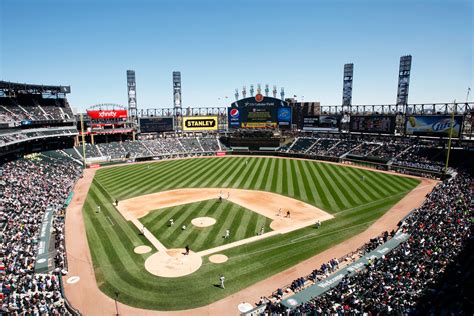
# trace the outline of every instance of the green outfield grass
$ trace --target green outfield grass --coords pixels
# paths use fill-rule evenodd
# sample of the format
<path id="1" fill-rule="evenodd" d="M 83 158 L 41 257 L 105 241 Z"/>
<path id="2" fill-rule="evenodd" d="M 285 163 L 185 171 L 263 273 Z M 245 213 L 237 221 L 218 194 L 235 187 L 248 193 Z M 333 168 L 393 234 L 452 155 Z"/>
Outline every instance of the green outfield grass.
<path id="1" fill-rule="evenodd" d="M 107 294 L 113 298 L 115 289 L 120 292 L 119 300 L 123 303 L 143 308 L 163 310 L 177 310 L 203 306 L 229 295 L 288 268 L 364 230 L 419 183 L 416 179 L 325 163 L 288 159 L 227 157 L 223 158 L 189 159 L 152 163 L 148 169 L 147 164 L 129 165 L 98 170 L 85 203 L 83 212 L 98 285 Z M 320 229 L 308 227 L 282 235 L 278 235 L 242 246 L 224 251 L 230 260 L 223 264 L 211 264 L 206 257 L 200 269 L 191 275 L 172 279 L 153 276 L 144 269 L 144 261 L 150 254 L 138 255 L 133 252 L 134 246 L 149 245 L 148 241 L 138 234 L 136 228 L 130 223 L 124 220 L 111 203 L 115 199 L 123 200 L 132 197 L 170 189 L 191 187 L 223 187 L 262 190 L 283 194 L 312 204 L 334 215 L 334 219 L 324 222 Z M 226 290 L 215 287 L 219 273 L 224 273 L 226 277 Z M 101 213 L 95 213 L 96 205 L 101 205 Z M 159 228 L 155 236 L 160 239 Z M 272 293 L 260 293 L 267 296 Z"/>
<path id="2" fill-rule="evenodd" d="M 225 200 L 218 202 L 217 199 L 213 199 L 200 202 L 185 204 L 179 206 L 164 208 L 150 212 L 147 216 L 140 218 L 140 222 L 159 239 L 162 244 L 167 248 L 183 248 L 186 244 L 195 252 L 216 247 L 225 244 L 251 237 L 256 236 L 263 225 L 265 232 L 271 231 L 270 227 L 271 219 L 258 214 L 236 204 Z M 209 227 L 196 227 L 191 224 L 191 220 L 195 218 L 204 216 L 213 218 L 217 220 L 215 224 Z M 226 229 L 229 229 L 231 233 L 231 238 L 227 239 L 223 239 Z M 174 226 L 169 226 L 168 222 L 171 217 L 174 221 Z M 186 229 L 182 230 L 182 225 L 186 225 Z"/>

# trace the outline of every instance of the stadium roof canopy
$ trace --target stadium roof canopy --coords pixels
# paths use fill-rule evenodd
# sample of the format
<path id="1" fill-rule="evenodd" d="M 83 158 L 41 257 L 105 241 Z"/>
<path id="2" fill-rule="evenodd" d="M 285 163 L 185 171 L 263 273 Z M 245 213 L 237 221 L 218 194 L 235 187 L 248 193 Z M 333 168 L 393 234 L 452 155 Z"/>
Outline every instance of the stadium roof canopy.
<path id="1" fill-rule="evenodd" d="M 71 92 L 70 86 L 62 86 L 44 85 L 40 85 L 21 83 L 16 83 L 4 81 L 0 81 L 0 90 L 5 92 L 28 93 L 42 93 L 57 94 L 61 93 L 66 94 Z"/>

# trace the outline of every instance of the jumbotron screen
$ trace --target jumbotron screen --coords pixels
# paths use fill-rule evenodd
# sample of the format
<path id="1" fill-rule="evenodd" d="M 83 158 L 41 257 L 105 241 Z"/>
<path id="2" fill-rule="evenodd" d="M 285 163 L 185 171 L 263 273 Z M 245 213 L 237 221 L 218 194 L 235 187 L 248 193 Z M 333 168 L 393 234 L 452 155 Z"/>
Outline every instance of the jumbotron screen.
<path id="1" fill-rule="evenodd" d="M 350 131 L 353 132 L 374 133 L 378 133 L 393 134 L 395 131 L 395 116 L 391 115 L 372 115 L 368 116 L 350 116 Z"/>
<path id="2" fill-rule="evenodd" d="M 171 117 L 151 117 L 147 118 L 140 118 L 140 129 L 142 133 L 165 132 L 172 131 L 174 130 L 173 125 L 173 118 Z"/>

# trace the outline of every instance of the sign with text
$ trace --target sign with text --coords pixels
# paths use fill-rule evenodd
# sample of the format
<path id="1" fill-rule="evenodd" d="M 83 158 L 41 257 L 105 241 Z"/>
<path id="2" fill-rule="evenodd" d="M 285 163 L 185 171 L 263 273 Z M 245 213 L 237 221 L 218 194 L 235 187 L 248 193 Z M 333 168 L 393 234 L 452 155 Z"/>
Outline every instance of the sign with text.
<path id="1" fill-rule="evenodd" d="M 87 115 L 92 119 L 120 119 L 127 118 L 127 110 L 87 110 Z"/>
<path id="2" fill-rule="evenodd" d="M 407 117 L 406 126 L 406 134 L 411 135 L 434 136 L 445 137 L 449 137 L 451 124 L 451 116 L 447 115 L 435 115 L 431 116 L 411 116 Z M 452 137 L 458 138 L 460 134 L 463 116 L 455 116 L 452 125 L 453 130 L 452 133 Z"/>
<path id="3" fill-rule="evenodd" d="M 183 117 L 183 131 L 204 131 L 217 130 L 218 128 L 218 117 L 216 116 L 194 116 L 190 117 Z"/>

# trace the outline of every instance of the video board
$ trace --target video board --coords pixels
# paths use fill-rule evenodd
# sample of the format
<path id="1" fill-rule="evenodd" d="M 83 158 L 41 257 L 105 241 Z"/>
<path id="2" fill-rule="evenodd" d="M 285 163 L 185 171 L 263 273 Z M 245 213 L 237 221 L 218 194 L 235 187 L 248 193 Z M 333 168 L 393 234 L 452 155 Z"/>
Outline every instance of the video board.
<path id="1" fill-rule="evenodd" d="M 424 116 L 418 115 L 420 116 L 411 116 L 407 117 L 406 121 L 405 130 L 407 135 L 433 136 L 444 137 L 449 137 L 450 130 L 451 124 L 451 116 L 447 115 L 440 115 Z M 463 116 L 454 116 L 452 137 L 456 138 L 460 137 L 460 133 L 462 129 Z"/>
<path id="2" fill-rule="evenodd" d="M 320 116 L 307 116 L 303 117 L 302 129 L 306 131 L 338 131 L 340 126 L 341 116 L 337 115 L 322 115 Z"/>
<path id="3" fill-rule="evenodd" d="M 351 116 L 349 126 L 350 132 L 375 133 L 393 134 L 395 131 L 395 125 L 396 121 L 394 115 L 372 115 L 368 116 Z"/>
<path id="4" fill-rule="evenodd" d="M 173 131 L 174 130 L 173 123 L 173 118 L 171 117 L 149 117 L 145 118 L 140 118 L 140 129 L 142 133 L 165 132 Z"/>

